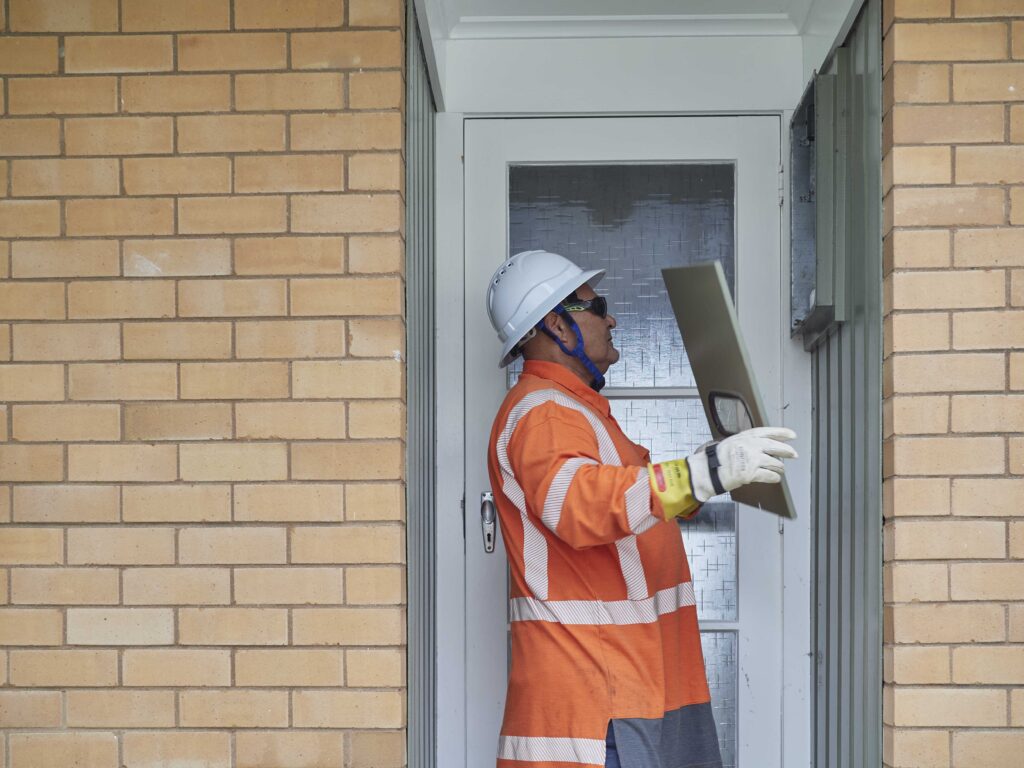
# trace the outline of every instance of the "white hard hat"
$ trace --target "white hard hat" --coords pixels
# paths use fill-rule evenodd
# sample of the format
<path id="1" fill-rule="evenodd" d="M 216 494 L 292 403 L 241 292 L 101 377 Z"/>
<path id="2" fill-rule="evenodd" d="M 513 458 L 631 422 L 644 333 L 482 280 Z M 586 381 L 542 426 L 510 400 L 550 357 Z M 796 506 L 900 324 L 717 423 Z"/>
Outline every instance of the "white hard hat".
<path id="1" fill-rule="evenodd" d="M 553 310 L 562 300 L 584 284 L 597 285 L 605 274 L 604 270 L 585 271 L 563 256 L 541 250 L 531 250 L 515 254 L 499 266 L 492 277 L 487 291 L 487 309 L 490 320 L 503 344 L 499 367 L 506 367 L 514 358 L 512 350 L 548 312 Z"/>

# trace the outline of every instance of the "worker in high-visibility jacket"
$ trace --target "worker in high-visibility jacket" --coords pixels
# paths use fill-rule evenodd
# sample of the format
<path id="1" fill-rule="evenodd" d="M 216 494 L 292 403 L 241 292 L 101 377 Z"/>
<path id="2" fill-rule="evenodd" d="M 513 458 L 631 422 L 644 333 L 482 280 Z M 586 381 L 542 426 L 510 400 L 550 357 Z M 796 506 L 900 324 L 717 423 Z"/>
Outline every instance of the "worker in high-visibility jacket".
<path id="1" fill-rule="evenodd" d="M 693 587 L 677 518 L 691 516 L 707 499 L 750 482 L 780 482 L 784 459 L 797 456 L 787 443 L 796 435 L 784 427 L 747 430 L 701 449 L 689 457 L 651 465 L 649 452 L 624 436 L 600 391 L 606 370 L 619 359 L 610 334 L 617 324 L 604 299 L 593 292 L 604 271 L 584 271 L 563 257 L 541 250 L 512 255 L 494 274 L 487 293 L 488 314 L 502 342 L 501 367 L 521 354 L 525 360 L 521 377 L 507 395 L 495 419 L 489 446 L 489 473 L 511 571 L 511 667 L 497 762 L 500 768 L 676 768 L 721 766 L 700 642 Z"/>

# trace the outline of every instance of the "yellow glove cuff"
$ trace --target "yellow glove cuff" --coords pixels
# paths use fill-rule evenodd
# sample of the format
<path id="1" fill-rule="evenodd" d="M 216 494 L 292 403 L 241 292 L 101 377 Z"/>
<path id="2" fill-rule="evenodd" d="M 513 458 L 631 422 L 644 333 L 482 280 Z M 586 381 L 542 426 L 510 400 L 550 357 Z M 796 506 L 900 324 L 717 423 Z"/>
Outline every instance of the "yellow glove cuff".
<path id="1" fill-rule="evenodd" d="M 695 497 L 691 485 L 689 467 L 685 459 L 681 459 L 647 465 L 652 492 L 660 502 L 667 522 L 679 516 L 688 516 L 697 510 L 700 504 Z"/>

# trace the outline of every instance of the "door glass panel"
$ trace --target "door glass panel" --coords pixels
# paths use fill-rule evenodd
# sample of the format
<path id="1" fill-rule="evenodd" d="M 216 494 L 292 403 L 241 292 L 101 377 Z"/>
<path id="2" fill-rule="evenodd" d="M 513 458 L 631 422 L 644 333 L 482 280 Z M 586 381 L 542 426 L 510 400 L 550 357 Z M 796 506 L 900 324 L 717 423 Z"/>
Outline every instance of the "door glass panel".
<path id="1" fill-rule="evenodd" d="M 700 398 L 672 390 L 694 388 L 695 383 L 659 270 L 713 260 L 721 261 L 730 290 L 735 287 L 735 165 L 728 163 L 616 165 L 514 165 L 509 168 L 509 254 L 540 248 L 564 255 L 585 269 L 606 269 L 606 275 L 595 291 L 607 297 L 618 324 L 613 336 L 622 356 L 607 376 L 613 414 L 629 438 L 649 448 L 654 461 L 683 457 L 711 438 Z M 738 584 L 736 505 L 725 495 L 705 505 L 695 518 L 681 524 L 702 622 L 717 622 L 713 629 L 702 630 L 702 642 L 724 766 L 736 765 Z M 630 389 L 664 388 L 664 397 L 630 397 Z M 512 387 L 522 367 L 517 363 L 509 368 L 508 384 Z"/>

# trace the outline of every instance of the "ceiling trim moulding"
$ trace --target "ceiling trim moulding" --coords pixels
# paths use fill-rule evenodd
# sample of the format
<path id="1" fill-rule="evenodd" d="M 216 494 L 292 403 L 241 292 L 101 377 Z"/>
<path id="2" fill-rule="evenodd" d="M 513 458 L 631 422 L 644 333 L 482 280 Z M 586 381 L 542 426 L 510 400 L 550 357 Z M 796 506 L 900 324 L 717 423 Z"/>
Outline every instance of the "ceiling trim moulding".
<path id="1" fill-rule="evenodd" d="M 449 33 L 449 39 L 477 39 L 621 37 L 756 36 L 799 35 L 799 28 L 786 13 L 772 14 L 662 15 L 566 16 L 466 16 L 460 18 Z"/>

